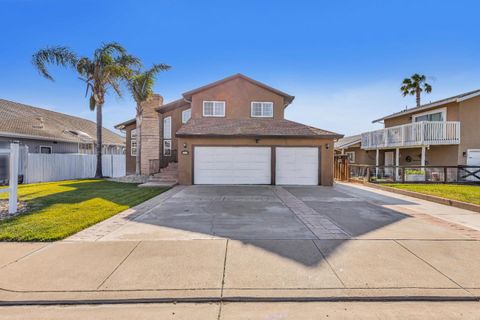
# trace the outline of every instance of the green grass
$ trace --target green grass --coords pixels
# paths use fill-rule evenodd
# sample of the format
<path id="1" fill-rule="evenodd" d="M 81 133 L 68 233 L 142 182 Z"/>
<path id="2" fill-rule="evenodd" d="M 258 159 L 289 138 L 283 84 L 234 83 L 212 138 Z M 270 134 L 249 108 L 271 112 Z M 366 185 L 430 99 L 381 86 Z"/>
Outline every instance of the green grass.
<path id="1" fill-rule="evenodd" d="M 30 210 L 25 214 L 5 220 L 0 221 L 0 240 L 13 241 L 50 241 L 63 239 L 77 232 L 147 200 L 167 190 L 169 188 L 138 188 L 136 184 L 119 183 L 102 180 L 71 180 L 65 181 L 24 185 L 19 186 L 19 199 L 27 202 Z M 8 194 L 1 194 L 0 198 L 6 198 Z"/>
<path id="2" fill-rule="evenodd" d="M 468 185 L 440 184 L 383 184 L 387 186 L 421 193 L 445 198 L 455 200 L 476 204 L 480 205 L 480 186 Z"/>

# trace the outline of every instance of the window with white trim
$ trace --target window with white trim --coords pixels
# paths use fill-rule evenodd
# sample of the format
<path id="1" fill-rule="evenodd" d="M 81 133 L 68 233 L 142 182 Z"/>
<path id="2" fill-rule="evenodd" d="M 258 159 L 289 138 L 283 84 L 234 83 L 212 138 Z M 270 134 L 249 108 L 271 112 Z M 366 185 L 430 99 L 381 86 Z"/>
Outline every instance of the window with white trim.
<path id="1" fill-rule="evenodd" d="M 446 121 L 446 108 L 441 108 L 443 109 L 437 109 L 417 114 L 412 115 L 412 122 L 431 121 Z"/>
<path id="2" fill-rule="evenodd" d="M 190 108 L 183 111 L 182 112 L 182 123 L 184 124 L 188 122 L 188 121 L 191 117 L 191 109 Z"/>
<path id="3" fill-rule="evenodd" d="M 131 156 L 134 157 L 137 155 L 137 144 L 136 133 L 136 129 L 132 129 L 130 132 L 130 141 L 131 145 L 130 146 L 131 152 Z"/>
<path id="4" fill-rule="evenodd" d="M 203 116 L 206 117 L 225 117 L 225 101 L 203 101 Z"/>
<path id="5" fill-rule="evenodd" d="M 170 156 L 171 154 L 171 140 L 164 140 L 163 143 L 163 152 L 164 156 Z"/>
<path id="6" fill-rule="evenodd" d="M 350 163 L 355 163 L 355 152 L 353 151 L 349 151 L 351 152 L 345 152 L 345 155 L 347 155 L 347 159 L 348 159 Z"/>
<path id="7" fill-rule="evenodd" d="M 253 101 L 251 104 L 251 117 L 273 117 L 273 102 L 261 102 Z"/>
<path id="8" fill-rule="evenodd" d="M 163 121 L 163 138 L 166 139 L 171 139 L 172 135 L 171 133 L 172 129 L 171 124 L 171 117 L 165 117 Z"/>

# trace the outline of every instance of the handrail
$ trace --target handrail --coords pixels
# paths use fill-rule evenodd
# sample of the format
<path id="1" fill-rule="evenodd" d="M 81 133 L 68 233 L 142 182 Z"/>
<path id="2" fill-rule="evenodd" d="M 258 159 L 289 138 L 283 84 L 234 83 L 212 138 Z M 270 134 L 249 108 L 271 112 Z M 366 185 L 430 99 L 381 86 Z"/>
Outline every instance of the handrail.
<path id="1" fill-rule="evenodd" d="M 423 121 L 421 122 L 415 122 L 407 124 L 394 126 L 362 133 L 361 138 L 361 148 L 366 149 L 397 147 L 401 147 L 430 145 L 460 144 L 460 122 L 456 121 Z"/>

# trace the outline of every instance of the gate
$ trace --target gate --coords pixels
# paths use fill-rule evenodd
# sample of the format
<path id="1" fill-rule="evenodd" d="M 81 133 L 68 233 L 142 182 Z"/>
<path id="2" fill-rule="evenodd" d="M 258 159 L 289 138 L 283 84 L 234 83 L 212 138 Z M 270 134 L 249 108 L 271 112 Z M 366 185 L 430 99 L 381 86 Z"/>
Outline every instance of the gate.
<path id="1" fill-rule="evenodd" d="M 334 158 L 334 179 L 340 181 L 348 181 L 349 179 L 349 164 L 348 155 L 335 155 Z"/>

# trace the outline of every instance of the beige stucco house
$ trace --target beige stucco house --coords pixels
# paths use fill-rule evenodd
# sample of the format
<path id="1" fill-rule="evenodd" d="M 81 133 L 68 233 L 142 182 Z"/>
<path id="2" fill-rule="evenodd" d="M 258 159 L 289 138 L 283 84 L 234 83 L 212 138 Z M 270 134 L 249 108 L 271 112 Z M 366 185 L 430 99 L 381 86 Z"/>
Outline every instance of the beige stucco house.
<path id="1" fill-rule="evenodd" d="M 480 90 L 475 90 L 413 108 L 404 110 L 372 121 L 376 123 L 384 123 L 383 129 L 363 133 L 352 140 L 348 137 L 338 141 L 336 147 L 337 152 L 352 153 L 356 164 L 368 164 L 384 166 L 398 165 L 403 166 L 422 166 L 426 165 L 435 166 L 456 166 L 461 165 L 480 166 Z"/>
<path id="2" fill-rule="evenodd" d="M 334 140 L 343 137 L 338 134 L 284 119 L 284 111 L 295 98 L 288 94 L 240 74 L 232 76 L 184 93 L 180 99 L 164 104 L 161 96 L 156 95 L 143 106 L 141 169 L 142 173 L 148 175 L 163 175 L 156 172 L 165 170 L 170 178 L 175 173 L 180 184 L 274 184 L 333 185 L 333 148 Z M 127 141 L 127 174 L 135 171 L 136 142 L 135 118 L 115 126 L 126 131 Z M 166 169 L 159 170 L 169 164 Z"/>

